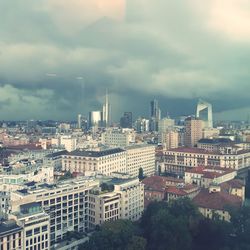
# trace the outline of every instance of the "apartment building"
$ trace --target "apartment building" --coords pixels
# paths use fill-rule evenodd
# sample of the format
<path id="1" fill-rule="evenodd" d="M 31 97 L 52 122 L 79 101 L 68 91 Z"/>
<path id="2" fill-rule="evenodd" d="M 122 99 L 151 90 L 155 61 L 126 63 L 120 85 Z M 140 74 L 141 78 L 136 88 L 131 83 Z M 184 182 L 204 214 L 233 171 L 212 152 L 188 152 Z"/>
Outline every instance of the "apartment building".
<path id="1" fill-rule="evenodd" d="M 162 145 L 165 150 L 171 149 L 173 148 L 177 148 L 179 144 L 179 133 L 176 131 L 166 131 L 168 132 L 164 132 L 160 134 L 160 140 Z"/>
<path id="2" fill-rule="evenodd" d="M 236 177 L 237 173 L 237 171 L 235 170 L 222 168 L 200 167 L 195 167 L 197 168 L 187 169 L 185 172 L 185 183 L 188 184 L 195 184 L 199 186 L 204 188 L 208 188 L 209 187 L 211 183 L 215 183 L 219 184 L 232 180 Z"/>
<path id="3" fill-rule="evenodd" d="M 190 117 L 185 120 L 185 127 L 184 142 L 185 146 L 192 147 L 194 147 L 197 143 L 202 137 L 202 131 L 204 124 L 205 123 L 201 120 L 196 118 Z"/>
<path id="4" fill-rule="evenodd" d="M 36 202 L 28 203 L 20 206 L 20 211 L 16 212 L 9 215 L 9 218 L 15 220 L 19 226 L 23 227 L 23 245 L 22 249 L 27 250 L 33 249 L 34 250 L 50 250 L 50 218 L 48 214 L 43 211 L 41 205 Z"/>
<path id="5" fill-rule="evenodd" d="M 19 189 L 24 183 L 29 182 L 50 183 L 54 182 L 54 169 L 51 165 L 50 167 L 44 166 L 33 166 L 31 167 L 23 167 L 12 169 L 12 171 L 10 172 L 4 172 L 0 173 L 0 190 L 5 191 L 11 191 Z"/>
<path id="6" fill-rule="evenodd" d="M 114 192 L 120 194 L 121 196 L 121 218 L 124 219 L 135 221 L 139 219 L 140 219 L 144 210 L 144 185 L 140 182 L 138 178 L 134 178 L 136 179 L 128 180 L 117 180 L 114 185 Z"/>
<path id="7" fill-rule="evenodd" d="M 250 150 L 245 150 L 231 151 L 229 150 L 225 153 L 220 152 L 216 151 L 208 151 L 203 149 L 197 148 L 187 148 L 179 148 L 167 150 L 163 154 L 162 161 L 158 164 L 162 172 L 175 173 L 173 174 L 184 175 L 184 171 L 190 168 L 201 166 L 218 167 L 236 170 L 238 174 L 238 172 L 244 170 L 245 172 L 250 165 Z"/>
<path id="8" fill-rule="evenodd" d="M 193 200 L 194 204 L 196 204 L 199 210 L 203 216 L 207 218 L 212 219 L 216 216 L 219 216 L 219 219 L 227 221 L 230 221 L 230 209 L 233 208 L 239 209 L 242 205 L 242 201 L 243 201 L 240 197 L 221 191 L 221 187 L 217 185 L 212 185 L 207 189 L 202 189 L 199 194 L 196 195 Z"/>
<path id="9" fill-rule="evenodd" d="M 23 228 L 17 224 L 15 220 L 5 220 L 7 221 L 2 221 L 0 224 L 0 249 L 3 250 L 10 250 L 10 249 L 14 250 L 18 250 L 25 249 L 24 247 L 23 249 Z"/>
<path id="10" fill-rule="evenodd" d="M 126 165 L 127 163 L 126 169 L 126 173 L 130 174 L 132 178 L 133 177 L 138 177 L 140 167 L 141 168 L 143 169 L 143 174 L 146 176 L 151 176 L 155 174 L 155 147 L 154 145 L 144 144 L 139 144 L 137 145 L 129 146 L 125 148 L 126 150 L 127 158 Z"/>
<path id="11" fill-rule="evenodd" d="M 144 209 L 144 185 L 140 182 L 138 178 L 132 179 L 124 179 L 112 178 L 111 180 L 107 181 L 106 185 L 113 186 L 113 191 L 97 189 L 99 190 L 93 190 L 90 194 L 90 205 L 89 218 L 90 228 L 94 228 L 96 225 L 100 225 L 106 221 L 110 221 L 120 219 L 126 219 L 134 221 L 140 219 L 141 216 Z"/>
<path id="12" fill-rule="evenodd" d="M 99 186 L 99 181 L 83 178 L 85 179 L 73 179 L 55 184 L 43 184 L 30 188 L 25 188 L 11 193 L 10 205 L 9 205 L 11 213 L 19 212 L 22 208 L 22 205 L 37 202 L 50 217 L 50 239 L 51 245 L 55 244 L 58 241 L 62 240 L 68 231 L 73 231 L 84 232 L 88 230 L 88 209 L 89 193 L 91 189 Z"/>
<path id="13" fill-rule="evenodd" d="M 102 144 L 109 146 L 114 148 L 119 147 L 123 148 L 129 145 L 129 143 L 130 135 L 127 133 L 121 131 L 123 130 L 115 129 L 109 129 L 103 133 L 101 138 L 102 140 Z"/>
<path id="14" fill-rule="evenodd" d="M 113 192 L 102 192 L 97 190 L 90 192 L 89 205 L 89 228 L 94 229 L 96 225 L 100 225 L 106 221 L 111 221 L 116 220 L 121 218 L 121 202 L 120 204 L 121 199 L 121 195 Z"/>
<path id="15" fill-rule="evenodd" d="M 126 173 L 126 151 L 119 148 L 109 149 L 101 151 L 85 151 L 77 150 L 69 153 L 62 156 L 62 171 L 79 172 L 84 173 L 89 171 L 92 172 L 98 172 L 104 175 L 110 176 L 114 172 L 119 172 Z"/>

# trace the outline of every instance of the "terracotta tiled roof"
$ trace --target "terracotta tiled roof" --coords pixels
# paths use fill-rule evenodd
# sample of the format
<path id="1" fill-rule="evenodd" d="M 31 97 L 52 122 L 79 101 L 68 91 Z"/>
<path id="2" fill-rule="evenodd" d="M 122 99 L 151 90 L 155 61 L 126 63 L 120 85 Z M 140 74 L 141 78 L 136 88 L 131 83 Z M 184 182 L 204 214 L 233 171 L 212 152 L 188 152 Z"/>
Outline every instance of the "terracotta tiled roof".
<path id="1" fill-rule="evenodd" d="M 209 193 L 209 191 L 204 189 L 205 190 L 200 191 L 200 192 L 193 200 L 194 203 L 199 207 L 211 209 L 220 210 L 226 210 L 228 206 L 229 207 L 238 207 L 238 208 L 242 205 L 242 201 L 239 197 L 223 192 L 219 192 Z"/>
<path id="2" fill-rule="evenodd" d="M 177 179 L 172 177 L 154 176 L 150 176 L 152 177 L 148 177 L 144 179 L 143 179 L 142 183 L 145 185 L 145 189 L 148 189 L 160 191 L 164 191 L 166 188 L 168 182 L 173 182 L 177 184 L 180 183 L 184 183 L 184 180 Z"/>
<path id="3" fill-rule="evenodd" d="M 243 181 L 238 179 L 235 179 L 228 181 L 224 183 L 223 183 L 220 185 L 222 189 L 227 190 L 229 190 L 231 188 L 235 188 L 240 189 L 245 186 Z"/>

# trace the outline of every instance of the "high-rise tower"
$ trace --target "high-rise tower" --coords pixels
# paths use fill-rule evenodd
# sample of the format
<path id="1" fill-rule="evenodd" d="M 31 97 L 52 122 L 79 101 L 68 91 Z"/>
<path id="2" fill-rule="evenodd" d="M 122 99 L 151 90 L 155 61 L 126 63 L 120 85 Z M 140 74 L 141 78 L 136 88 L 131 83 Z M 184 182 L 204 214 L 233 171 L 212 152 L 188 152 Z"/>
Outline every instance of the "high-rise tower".
<path id="1" fill-rule="evenodd" d="M 161 111 L 158 104 L 158 100 L 154 99 L 154 100 L 150 102 L 150 119 L 151 117 L 150 124 L 150 130 L 153 131 L 158 131 L 158 125 L 159 121 L 161 118 Z"/>
<path id="2" fill-rule="evenodd" d="M 109 102 L 109 97 L 107 89 L 106 91 L 105 102 L 103 106 L 103 124 L 105 127 L 109 127 L 111 124 L 111 106 Z"/>
<path id="3" fill-rule="evenodd" d="M 199 99 L 199 101 L 197 105 L 197 108 L 196 117 L 204 121 L 205 123 L 205 127 L 208 128 L 213 128 L 213 124 L 212 109 L 212 105 L 209 103 L 203 100 Z"/>

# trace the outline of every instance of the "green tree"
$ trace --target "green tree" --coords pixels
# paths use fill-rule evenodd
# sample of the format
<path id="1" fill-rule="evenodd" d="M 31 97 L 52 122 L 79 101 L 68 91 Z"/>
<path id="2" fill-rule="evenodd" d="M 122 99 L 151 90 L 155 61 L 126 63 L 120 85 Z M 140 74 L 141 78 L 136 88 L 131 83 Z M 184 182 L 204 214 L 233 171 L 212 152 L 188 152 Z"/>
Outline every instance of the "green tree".
<path id="1" fill-rule="evenodd" d="M 116 220 L 118 221 L 106 222 L 100 227 L 100 231 L 94 233 L 90 238 L 89 242 L 81 247 L 80 249 L 97 250 L 131 250 L 136 249 L 137 245 L 139 250 L 144 250 L 146 242 L 143 238 L 134 236 L 136 230 L 135 226 L 131 221 L 125 220 Z"/>
<path id="2" fill-rule="evenodd" d="M 61 181 L 73 178 L 73 176 L 70 171 L 66 171 L 64 175 L 59 178 L 59 181 Z"/>
<path id="3" fill-rule="evenodd" d="M 144 178 L 144 173 L 142 168 L 139 168 L 139 172 L 138 176 L 139 180 L 143 180 Z"/>
<path id="4" fill-rule="evenodd" d="M 246 206 L 241 207 L 243 208 L 236 210 L 238 209 L 232 210 L 230 211 L 232 227 L 233 227 L 233 231 L 232 235 L 234 236 L 234 242 L 237 246 L 238 248 L 243 250 L 248 249 L 250 249 L 250 236 L 249 238 L 250 232 L 250 207 Z"/>

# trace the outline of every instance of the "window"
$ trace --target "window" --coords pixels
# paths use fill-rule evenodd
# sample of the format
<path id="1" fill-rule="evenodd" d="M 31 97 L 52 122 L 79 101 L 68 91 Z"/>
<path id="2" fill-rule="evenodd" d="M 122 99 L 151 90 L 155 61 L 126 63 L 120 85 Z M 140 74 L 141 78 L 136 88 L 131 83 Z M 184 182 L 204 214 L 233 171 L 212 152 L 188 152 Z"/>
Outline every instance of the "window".
<path id="1" fill-rule="evenodd" d="M 34 230 L 34 234 L 39 234 L 40 232 L 40 226 L 39 228 L 35 228 Z"/>
<path id="2" fill-rule="evenodd" d="M 32 230 L 28 230 L 26 233 L 26 237 L 30 237 L 32 234 Z"/>

